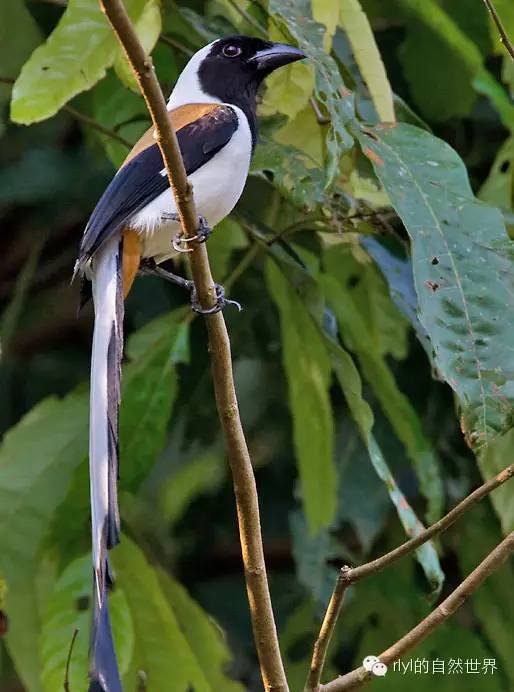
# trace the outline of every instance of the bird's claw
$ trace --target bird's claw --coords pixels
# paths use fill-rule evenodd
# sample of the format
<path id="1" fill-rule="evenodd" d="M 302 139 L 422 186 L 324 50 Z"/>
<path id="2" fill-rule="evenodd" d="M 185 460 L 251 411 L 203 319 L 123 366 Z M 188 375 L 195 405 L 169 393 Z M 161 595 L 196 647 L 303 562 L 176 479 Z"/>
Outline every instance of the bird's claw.
<path id="1" fill-rule="evenodd" d="M 223 310 L 225 306 L 230 305 L 237 307 L 238 311 L 242 310 L 241 304 L 237 301 L 229 299 L 225 297 L 225 288 L 219 284 L 214 284 L 216 292 L 216 303 L 213 307 L 206 309 L 202 307 L 198 300 L 196 289 L 193 285 L 191 292 L 191 306 L 193 311 L 199 314 L 206 315 L 210 315 L 215 314 Z"/>
<path id="2" fill-rule="evenodd" d="M 186 244 L 195 241 L 199 243 L 204 243 L 212 233 L 212 230 L 203 216 L 200 216 L 196 235 L 189 237 L 184 237 L 181 232 L 178 233 L 173 237 L 172 244 L 174 250 L 180 253 L 185 253 L 192 252 L 193 248 L 182 247 L 182 244 Z"/>

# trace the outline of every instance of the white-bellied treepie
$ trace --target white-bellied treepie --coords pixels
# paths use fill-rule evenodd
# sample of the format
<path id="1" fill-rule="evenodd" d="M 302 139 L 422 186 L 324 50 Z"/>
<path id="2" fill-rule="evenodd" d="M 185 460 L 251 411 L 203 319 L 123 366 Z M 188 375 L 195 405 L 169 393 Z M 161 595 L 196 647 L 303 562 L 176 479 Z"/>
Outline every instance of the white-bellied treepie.
<path id="1" fill-rule="evenodd" d="M 94 583 L 94 608 L 91 643 L 90 692 L 122 692 L 108 612 L 106 587 L 110 577 L 106 551 L 118 542 L 120 526 L 117 498 L 118 454 L 118 415 L 120 399 L 120 372 L 123 343 L 123 302 L 138 271 L 158 273 L 173 278 L 157 265 L 180 251 L 180 226 L 162 157 L 151 128 L 136 144 L 100 199 L 89 220 L 82 239 L 76 270 L 91 286 L 95 312 L 91 373 L 90 416 L 90 470 Z M 257 137 L 256 94 L 263 79 L 277 68 L 305 57 L 298 48 L 243 36 L 235 36 L 217 40 L 198 51 L 184 68 L 168 101 L 169 114 L 176 131 L 186 170 L 193 187 L 196 206 L 202 220 L 199 224 L 199 235 L 203 237 L 233 209 L 243 191 Z M 217 309 L 223 306 L 224 298 L 220 289 Z"/>

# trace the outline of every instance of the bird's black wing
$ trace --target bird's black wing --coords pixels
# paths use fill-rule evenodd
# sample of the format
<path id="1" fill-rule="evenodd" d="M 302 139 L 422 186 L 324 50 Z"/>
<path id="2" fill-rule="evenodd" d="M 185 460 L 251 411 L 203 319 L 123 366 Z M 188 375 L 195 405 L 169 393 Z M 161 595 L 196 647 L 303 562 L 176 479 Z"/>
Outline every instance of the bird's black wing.
<path id="1" fill-rule="evenodd" d="M 120 231 L 129 219 L 168 188 L 169 184 L 160 150 L 157 144 L 153 144 L 141 152 L 120 169 L 107 188 L 96 206 L 88 222 L 81 241 L 79 256 L 79 265 L 83 266 L 107 238 Z M 177 133 L 177 137 L 187 173 L 189 176 L 206 163 L 229 142 L 238 127 L 238 116 L 230 106 L 220 105 L 208 113 L 181 128 Z"/>

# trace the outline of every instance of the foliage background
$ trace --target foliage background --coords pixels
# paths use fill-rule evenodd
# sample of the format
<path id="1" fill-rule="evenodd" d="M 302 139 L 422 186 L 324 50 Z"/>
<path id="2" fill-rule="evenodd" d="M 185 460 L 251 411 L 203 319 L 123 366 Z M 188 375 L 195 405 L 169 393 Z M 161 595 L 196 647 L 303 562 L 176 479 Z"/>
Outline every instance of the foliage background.
<path id="1" fill-rule="evenodd" d="M 260 104 L 262 138 L 243 200 L 208 243 L 215 274 L 245 306 L 241 315 L 227 310 L 241 410 L 257 475 L 272 593 L 292 691 L 302 688 L 313 640 L 339 564 L 365 562 L 437 517 L 512 458 L 512 322 L 514 307 L 512 248 L 504 230 L 514 230 L 514 74 L 480 0 L 361 0 L 364 16 L 356 0 L 273 0 L 262 2 L 130 0 L 126 2 L 167 93 L 191 52 L 216 36 L 242 32 L 301 42 L 313 60 L 275 73 Z M 9 621 L 0 645 L 0 682 L 4 691 L 54 692 L 62 687 L 64 661 L 75 626 L 80 628 L 71 668 L 71 690 L 85 690 L 90 588 L 87 459 L 87 383 L 92 319 L 91 308 L 76 316 L 77 288 L 68 284 L 83 224 L 127 148 L 149 124 L 126 65 L 94 0 L 4 1 L 0 9 L 0 160 L 1 429 L 6 433 L 0 452 L 0 608 Z M 122 415 L 121 511 L 126 536 L 112 556 L 118 584 L 110 600 L 125 690 L 260 690 L 245 597 L 233 500 L 213 401 L 204 326 L 184 309 L 184 295 L 159 280 L 138 279 L 126 307 L 127 344 Z M 351 593 L 332 650 L 326 679 L 389 645 L 428 612 L 438 590 L 449 591 L 514 524 L 512 488 L 504 487 L 433 546 L 358 585 Z M 414 653 L 415 658 L 496 659 L 497 673 L 472 677 L 473 689 L 514 690 L 512 565 L 505 565 L 462 610 Z M 469 689 L 470 676 L 391 675 L 377 683 L 384 689 Z M 514 9 L 510 0 L 495 0 L 508 31 L 514 35 Z M 309 99 L 314 90 L 321 113 L 332 117 L 334 128 L 318 123 Z M 372 123 L 392 120 L 393 94 L 397 119 L 411 125 L 377 129 Z M 459 159 L 433 135 L 453 146 L 467 168 L 471 189 Z M 88 119 L 115 133 L 117 139 L 99 132 Z"/>

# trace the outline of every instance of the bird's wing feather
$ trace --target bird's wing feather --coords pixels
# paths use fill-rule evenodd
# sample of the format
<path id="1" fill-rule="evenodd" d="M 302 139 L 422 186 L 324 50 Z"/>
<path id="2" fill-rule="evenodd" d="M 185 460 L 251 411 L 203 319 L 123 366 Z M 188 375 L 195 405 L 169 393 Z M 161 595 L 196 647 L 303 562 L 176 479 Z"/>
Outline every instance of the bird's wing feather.
<path id="1" fill-rule="evenodd" d="M 123 228 L 133 215 L 137 213 L 169 187 L 168 177 L 163 172 L 164 165 L 159 147 L 153 140 L 153 130 L 150 130 L 136 145 L 101 197 L 88 222 L 81 243 L 79 257 L 79 265 L 83 266 L 103 243 Z M 190 175 L 206 163 L 229 142 L 238 126 L 238 118 L 236 112 L 230 107 L 225 105 L 199 104 L 190 104 L 170 113 L 170 117 L 181 125 L 177 132 L 177 137 L 187 174 Z M 190 116 L 195 118 L 185 122 Z"/>

